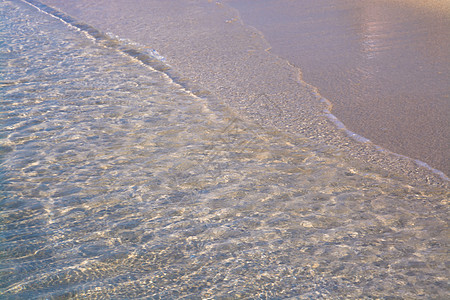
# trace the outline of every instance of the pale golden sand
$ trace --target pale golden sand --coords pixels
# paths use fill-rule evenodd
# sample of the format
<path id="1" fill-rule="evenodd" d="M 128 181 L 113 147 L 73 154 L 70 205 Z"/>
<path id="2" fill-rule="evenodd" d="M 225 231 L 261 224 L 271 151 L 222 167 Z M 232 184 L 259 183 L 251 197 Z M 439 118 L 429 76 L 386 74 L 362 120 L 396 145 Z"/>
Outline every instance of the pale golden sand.
<path id="1" fill-rule="evenodd" d="M 341 149 L 350 158 L 374 165 L 394 174 L 405 174 L 415 180 L 430 182 L 441 182 L 442 174 L 430 172 L 409 158 L 378 151 L 374 144 L 356 142 L 344 131 L 336 127 L 324 113 L 329 106 L 322 101 L 314 86 L 298 80 L 299 69 L 284 59 L 275 55 L 270 51 L 271 47 L 259 31 L 246 25 L 240 20 L 238 12 L 220 1 L 146 1 L 142 0 L 124 1 L 73 1 L 47 0 L 43 3 L 51 5 L 101 30 L 155 49 L 166 58 L 167 62 L 189 80 L 209 91 L 241 115 L 266 126 L 272 126 Z"/>
<path id="2" fill-rule="evenodd" d="M 228 2 L 238 9 L 243 20 L 261 31 L 272 47 L 271 52 L 285 58 L 303 71 L 303 80 L 317 87 L 321 95 L 327 98 L 332 105 L 332 112 L 351 130 L 369 139 L 376 144 L 397 153 L 421 160 L 450 175 L 450 90 L 449 86 L 450 62 L 449 42 L 450 14 L 448 9 L 450 1 L 418 1 L 400 0 L 396 1 L 342 0 L 302 0 L 296 1 L 280 0 L 264 2 L 237 0 Z"/>

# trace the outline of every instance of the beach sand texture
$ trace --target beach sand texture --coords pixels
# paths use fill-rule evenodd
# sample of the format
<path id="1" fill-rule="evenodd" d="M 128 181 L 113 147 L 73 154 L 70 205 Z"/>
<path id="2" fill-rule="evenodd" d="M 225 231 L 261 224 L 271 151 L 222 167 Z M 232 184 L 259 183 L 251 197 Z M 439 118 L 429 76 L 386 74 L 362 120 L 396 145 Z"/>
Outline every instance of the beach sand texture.
<path id="1" fill-rule="evenodd" d="M 318 88 L 321 94 L 333 103 L 332 112 L 351 130 L 392 151 L 422 160 L 446 173 L 450 173 L 450 32 L 450 1 L 398 1 L 338 0 L 262 1 L 236 0 L 229 3 L 238 9 L 244 22 L 261 30 L 272 46 L 271 52 L 287 59 L 302 70 L 304 80 Z"/>
<path id="2" fill-rule="evenodd" d="M 415 180 L 431 182 L 436 174 L 431 174 L 413 160 L 378 151 L 377 142 L 386 149 L 427 163 L 449 174 L 448 135 L 448 93 L 443 91 L 442 76 L 435 82 L 441 89 L 436 88 L 436 93 L 443 97 L 433 100 L 434 104 L 427 103 L 422 94 L 415 100 L 406 95 L 399 101 L 383 97 L 392 90 L 383 90 L 390 79 L 373 78 L 361 83 L 364 87 L 360 91 L 345 89 L 345 81 L 355 80 L 354 84 L 359 85 L 360 74 L 351 74 L 352 70 L 339 70 L 340 57 L 330 56 L 337 60 L 330 66 L 318 70 L 319 75 L 327 75 L 319 81 L 337 89 L 330 92 L 324 87 L 325 94 L 333 105 L 332 112 L 341 117 L 348 129 L 375 141 L 375 143 L 355 143 L 350 133 L 340 129 L 323 113 L 332 108 L 322 100 L 322 87 L 318 90 L 307 81 L 316 75 L 305 75 L 306 83 L 298 78 L 303 66 L 294 66 L 295 62 L 284 59 L 280 48 L 268 43 L 261 32 L 241 22 L 238 11 L 219 1 L 145 1 L 141 0 L 127 1 L 75 1 L 45 0 L 44 2 L 104 31 L 158 50 L 180 73 L 211 92 L 240 114 L 267 126 L 271 126 L 309 138 L 323 141 L 345 151 L 351 157 L 383 168 L 391 172 L 406 174 Z M 419 85 L 414 78 L 401 79 L 407 86 L 395 82 L 397 95 Z M 258 1 L 262 7 L 259 13 L 275 16 L 286 11 L 274 11 L 267 3 Z M 308 19 L 310 30 L 325 25 Z M 448 62 L 434 62 L 445 73 Z M 289 32 L 282 30 L 274 34 L 289 37 Z M 366 88 L 374 88 L 381 93 L 373 95 Z M 357 96 L 374 96 L 370 101 Z M 290 42 L 284 42 L 285 49 L 290 49 Z M 337 73 L 328 72 L 328 68 L 335 69 Z M 357 77 L 345 78 L 340 75 L 349 75 Z M 267 24 L 275 24 L 268 17 Z M 346 48 L 337 53 L 346 53 Z M 351 61 L 352 56 L 342 63 Z M 321 57 L 328 55 L 326 50 Z M 394 71 L 391 78 L 397 77 Z M 336 41 L 330 36 L 330 42 Z"/>
<path id="3" fill-rule="evenodd" d="M 450 299 L 448 284 L 448 203 L 450 192 L 445 176 L 411 159 L 382 150 L 360 136 L 352 134 L 329 113 L 330 105 L 314 88 L 298 78 L 300 70 L 285 59 L 275 55 L 261 33 L 240 21 L 238 11 L 222 3 L 204 0 L 154 1 L 77 1 L 49 0 L 64 13 L 34 0 L 0 0 L 0 63 L 2 70 L 0 101 L 0 299 L 195 299 Z"/>

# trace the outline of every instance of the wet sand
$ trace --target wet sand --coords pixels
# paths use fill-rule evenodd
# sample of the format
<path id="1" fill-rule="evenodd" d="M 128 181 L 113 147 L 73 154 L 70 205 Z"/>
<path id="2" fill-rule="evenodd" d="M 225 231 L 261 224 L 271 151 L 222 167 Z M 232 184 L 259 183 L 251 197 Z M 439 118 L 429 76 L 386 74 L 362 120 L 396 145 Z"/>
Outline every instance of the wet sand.
<path id="1" fill-rule="evenodd" d="M 387 151 L 381 151 L 371 142 L 355 142 L 351 133 L 338 127 L 328 117 L 326 113 L 329 107 L 323 100 L 314 87 L 299 79 L 299 69 L 285 59 L 275 55 L 270 50 L 271 46 L 260 32 L 242 22 L 237 11 L 224 3 L 213 1 L 146 1 L 142 0 L 124 1 L 117 0 L 92 2 L 87 0 L 76 1 L 46 0 L 42 2 L 65 12 L 79 20 L 97 28 L 156 50 L 165 57 L 167 63 L 185 77 L 177 80 L 195 83 L 212 93 L 208 97 L 217 98 L 243 117 L 268 127 L 272 127 L 308 138 L 342 150 L 347 160 L 353 160 L 378 167 L 390 176 L 406 176 L 416 181 L 441 184 L 445 176 L 441 173 L 424 168 L 422 164 L 403 156 L 394 155 Z"/>
<path id="2" fill-rule="evenodd" d="M 391 170 L 383 173 L 371 166 L 359 165 L 349 155 L 371 156 L 371 143 L 355 143 L 330 124 L 323 114 L 313 110 L 322 106 L 313 89 L 294 77 L 298 70 L 264 49 L 259 35 L 235 21 L 232 12 L 213 3 L 180 1 L 180 11 L 163 12 L 166 1 L 160 1 L 160 7 L 137 7 L 138 2 L 125 2 L 111 10 L 86 2 L 79 9 L 97 14 L 97 22 L 114 23 L 144 40 L 172 27 L 181 32 L 158 36 L 169 49 L 168 61 L 178 60 L 186 75 L 192 67 L 192 77 L 185 77 L 154 57 L 155 52 L 143 46 L 116 39 L 79 20 L 33 1 L 0 1 L 0 61 L 2 65 L 0 135 L 0 212 L 1 216 L 0 237 L 0 299 L 83 299 L 87 298 L 142 299 L 387 299 L 450 299 L 448 284 L 448 203 L 450 192 L 446 187 L 417 184 Z M 244 104 L 265 127 L 239 118 L 220 103 L 239 103 L 233 93 L 240 92 Z M 307 138 L 274 130 L 266 124 L 293 125 L 285 130 L 300 130 Z M 209 85 L 217 96 L 229 93 L 231 98 L 216 97 L 194 85 L 193 80 Z M 284 94 L 261 95 L 252 100 L 252 93 L 273 90 L 284 87 Z M 182 48 L 186 59 L 194 59 L 192 65 L 183 62 Z M 123 9 L 124 19 L 108 18 L 108 13 L 120 17 Z M 134 4 L 135 14 L 126 9 L 130 3 Z M 352 151 L 362 145 L 367 147 L 360 153 Z M 290 118 L 301 115 L 294 123 Z"/>
<path id="3" fill-rule="evenodd" d="M 271 45 L 271 52 L 285 58 L 303 71 L 303 80 L 317 87 L 321 95 L 330 100 L 333 106 L 332 111 L 349 129 L 394 152 L 421 160 L 450 175 L 450 86 L 449 82 L 450 68 L 450 1 L 419 1 L 349 0 L 309 0 L 291 1 L 285 0 L 265 1 L 237 0 L 228 2 L 238 10 L 244 22 L 260 30 Z"/>

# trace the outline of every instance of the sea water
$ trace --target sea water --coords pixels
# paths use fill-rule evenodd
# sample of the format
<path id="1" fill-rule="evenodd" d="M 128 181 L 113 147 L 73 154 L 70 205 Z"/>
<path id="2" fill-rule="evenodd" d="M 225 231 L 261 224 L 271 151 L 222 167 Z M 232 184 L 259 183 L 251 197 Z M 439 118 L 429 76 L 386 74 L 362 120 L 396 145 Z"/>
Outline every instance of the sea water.
<path id="1" fill-rule="evenodd" d="M 98 0 L 94 2 L 89 0 L 68 1 L 58 0 L 40 0 L 45 4 L 58 9 L 74 18 L 71 22 L 83 22 L 102 31 L 158 50 L 164 57 L 166 62 L 175 68 L 181 76 L 183 85 L 187 82 L 194 83 L 217 98 L 243 117 L 266 127 L 272 126 L 284 132 L 302 136 L 338 148 L 354 159 L 392 174 L 406 174 L 415 182 L 440 184 L 444 178 L 448 183 L 444 169 L 431 165 L 439 170 L 428 168 L 423 161 L 414 161 L 420 157 L 396 151 L 389 147 L 384 147 L 376 141 L 347 125 L 345 120 L 337 119 L 331 114 L 335 112 L 335 98 L 325 99 L 320 88 L 311 85 L 307 79 L 301 80 L 302 70 L 293 65 L 291 61 L 275 54 L 265 36 L 259 31 L 243 22 L 237 11 L 222 1 L 200 0 L 187 1 L 181 0 L 164 1 L 154 0 Z M 427 153 L 427 157 L 437 157 L 434 150 Z M 405 144 L 398 139 L 396 144 Z M 357 109 L 358 104 L 351 107 Z"/>
<path id="2" fill-rule="evenodd" d="M 391 297 L 410 298 L 447 298 L 448 189 L 414 184 L 404 178 L 356 164 L 336 149 L 306 137 L 284 134 L 274 129 L 261 127 L 237 118 L 233 113 L 190 90 L 154 62 L 153 51 L 102 36 L 91 27 L 71 24 L 20 1 L 1 1 L 0 6 L 1 41 L 0 148 L 0 296 L 7 299 L 128 298 L 338 298 Z"/>

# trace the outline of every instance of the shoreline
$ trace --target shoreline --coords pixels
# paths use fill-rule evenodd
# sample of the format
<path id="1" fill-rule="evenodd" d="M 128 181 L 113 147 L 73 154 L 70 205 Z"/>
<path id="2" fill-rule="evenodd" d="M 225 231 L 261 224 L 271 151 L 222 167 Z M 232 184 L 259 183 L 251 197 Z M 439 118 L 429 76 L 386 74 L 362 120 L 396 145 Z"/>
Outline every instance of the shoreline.
<path id="1" fill-rule="evenodd" d="M 178 1 L 167 3 L 149 2 L 137 1 L 124 7 L 119 1 L 111 1 L 91 3 L 87 1 L 69 1 L 47 0 L 43 2 L 101 30 L 155 49 L 166 58 L 167 63 L 172 66 L 195 85 L 202 86 L 240 115 L 264 126 L 274 127 L 282 131 L 303 136 L 317 141 L 324 142 L 344 152 L 348 158 L 380 169 L 387 176 L 405 176 L 417 183 L 448 186 L 448 181 L 438 172 L 425 168 L 411 158 L 399 157 L 378 149 L 373 143 L 357 143 L 344 131 L 331 122 L 323 111 L 328 106 L 321 102 L 314 88 L 306 83 L 298 81 L 298 70 L 286 61 L 269 52 L 270 45 L 266 42 L 259 32 L 243 24 L 234 10 L 220 3 L 207 2 L 185 3 Z M 99 12 L 103 12 L 103 18 L 98 18 Z"/>
<path id="2" fill-rule="evenodd" d="M 422 298 L 432 295 L 444 299 L 450 298 L 446 285 L 448 240 L 448 203 L 450 191 L 443 186 L 419 184 L 402 175 L 358 163 L 343 151 L 323 141 L 332 135 L 321 130 L 332 123 L 324 117 L 323 125 L 312 123 L 306 133 L 316 129 L 319 135 L 309 138 L 277 129 L 262 119 L 263 126 L 241 117 L 221 99 L 173 68 L 158 51 L 102 30 L 66 13 L 43 4 L 38 0 L 0 1 L 0 23 L 5 28 L 0 53 L 4 60 L 2 139 L 0 149 L 2 220 L 2 266 L 0 298 L 206 298 L 345 298 L 358 299 L 391 297 L 402 298 Z M 261 110 L 279 117 L 291 107 L 278 106 L 277 98 L 260 95 L 253 104 L 263 103 Z M 314 94 L 298 94 L 299 99 L 313 99 Z M 261 89 L 250 78 L 248 88 Z M 239 73 L 249 66 L 236 64 Z"/>
<path id="3" fill-rule="evenodd" d="M 229 5 L 237 9 L 242 20 L 247 24 L 256 28 L 272 46 L 271 52 L 285 59 L 302 70 L 301 79 L 318 88 L 320 94 L 332 103 L 330 110 L 348 129 L 395 153 L 423 161 L 435 168 L 450 175 L 450 121 L 450 91 L 448 87 L 448 76 L 450 72 L 450 56 L 445 50 L 450 43 L 447 32 L 450 25 L 450 13 L 437 13 L 435 0 L 415 8 L 414 2 L 406 1 L 304 0 L 295 1 L 279 0 L 264 2 L 226 0 Z"/>

